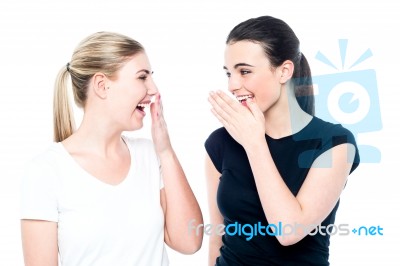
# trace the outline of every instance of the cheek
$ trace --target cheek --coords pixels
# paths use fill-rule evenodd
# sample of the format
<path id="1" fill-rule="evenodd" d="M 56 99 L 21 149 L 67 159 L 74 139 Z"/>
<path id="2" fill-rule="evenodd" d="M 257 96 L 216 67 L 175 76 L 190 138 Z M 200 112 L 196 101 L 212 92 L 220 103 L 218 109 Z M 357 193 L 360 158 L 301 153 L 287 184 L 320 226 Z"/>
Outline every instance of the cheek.
<path id="1" fill-rule="evenodd" d="M 261 109 L 267 109 L 272 105 L 279 100 L 280 96 L 280 87 L 279 85 L 272 82 L 267 82 L 263 81 L 265 82 L 260 82 L 257 87 L 253 87 L 256 89 L 253 92 L 256 96 L 257 101 Z"/>
<path id="2" fill-rule="evenodd" d="M 137 85 L 135 86 L 130 86 L 121 97 L 124 101 L 134 105 L 136 106 L 142 99 L 146 97 L 146 91 L 147 90 L 143 89 L 143 86 Z"/>
<path id="3" fill-rule="evenodd" d="M 258 98 L 264 99 L 273 97 L 276 93 L 277 92 L 277 88 L 269 76 L 262 75 L 249 81 L 248 86 L 249 91 L 256 95 L 257 99 Z"/>
<path id="4" fill-rule="evenodd" d="M 137 99 L 139 99 L 139 101 L 146 96 L 147 92 L 147 90 L 143 83 L 139 82 L 141 83 L 135 83 L 131 88 L 131 97 Z"/>

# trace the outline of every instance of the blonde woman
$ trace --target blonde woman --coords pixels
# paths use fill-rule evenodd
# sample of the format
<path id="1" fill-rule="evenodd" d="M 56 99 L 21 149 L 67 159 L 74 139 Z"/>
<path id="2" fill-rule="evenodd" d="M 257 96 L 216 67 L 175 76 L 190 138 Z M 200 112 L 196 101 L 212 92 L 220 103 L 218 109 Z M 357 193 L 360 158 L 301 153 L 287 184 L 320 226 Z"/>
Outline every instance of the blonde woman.
<path id="1" fill-rule="evenodd" d="M 187 223 L 194 218 L 199 224 L 203 222 L 201 211 L 171 144 L 163 114 L 160 95 L 152 78 L 152 69 L 143 46 L 131 38 L 112 32 L 98 32 L 84 39 L 75 50 L 69 63 L 60 70 L 55 86 L 54 105 L 54 143 L 29 163 L 22 180 L 22 240 L 25 265 L 65 265 L 169 265 L 164 243 L 180 253 L 189 254 L 196 252 L 202 244 L 202 234 L 187 234 Z M 152 140 L 128 137 L 122 132 L 141 129 L 149 105 L 152 121 Z M 74 130 L 74 120 L 68 100 L 67 84 L 70 77 L 75 103 L 84 109 L 83 120 L 78 129 Z"/>

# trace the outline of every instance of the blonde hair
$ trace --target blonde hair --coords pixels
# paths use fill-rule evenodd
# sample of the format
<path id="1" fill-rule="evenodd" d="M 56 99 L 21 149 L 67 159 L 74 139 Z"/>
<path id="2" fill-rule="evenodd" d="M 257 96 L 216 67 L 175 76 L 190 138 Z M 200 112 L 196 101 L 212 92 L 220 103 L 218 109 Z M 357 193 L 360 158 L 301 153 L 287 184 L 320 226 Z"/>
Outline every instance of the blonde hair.
<path id="1" fill-rule="evenodd" d="M 126 36 L 117 33 L 109 32 L 99 32 L 89 36 L 82 41 L 74 51 L 70 62 L 62 67 L 57 76 L 54 89 L 53 112 L 54 134 L 54 141 L 59 142 L 69 137 L 75 131 L 75 124 L 72 107 L 71 107 L 68 96 L 68 75 L 71 79 L 74 100 L 78 107 L 84 107 L 87 99 L 87 92 L 89 82 L 95 73 L 101 72 L 110 78 L 113 78 L 118 70 L 124 65 L 127 60 L 136 54 L 144 51 L 143 46 L 138 42 Z"/>

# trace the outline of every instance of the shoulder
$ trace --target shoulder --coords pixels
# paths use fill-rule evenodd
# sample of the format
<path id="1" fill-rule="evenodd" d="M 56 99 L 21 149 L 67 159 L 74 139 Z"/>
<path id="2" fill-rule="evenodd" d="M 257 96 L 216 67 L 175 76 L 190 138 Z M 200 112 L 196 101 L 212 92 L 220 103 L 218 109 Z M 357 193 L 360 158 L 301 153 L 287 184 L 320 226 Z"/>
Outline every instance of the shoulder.
<path id="1" fill-rule="evenodd" d="M 223 127 L 221 127 L 217 129 L 210 133 L 209 138 L 213 138 L 224 137 L 228 135 L 229 135 L 229 134 L 225 128 Z"/>
<path id="2" fill-rule="evenodd" d="M 356 141 L 354 136 L 352 132 L 340 124 L 336 124 L 328 122 L 314 116 L 313 123 L 311 130 L 315 132 L 316 138 L 321 139 L 322 143 L 321 144 L 321 148 L 317 154 L 317 156 L 328 150 L 336 146 L 343 144 L 348 144 L 353 145 L 355 149 L 355 153 L 351 170 L 351 172 L 355 170 L 358 166 L 360 162 L 360 157 Z"/>
<path id="3" fill-rule="evenodd" d="M 47 147 L 28 161 L 27 164 L 29 166 L 53 167 L 57 165 L 59 161 L 62 157 L 62 150 L 61 143 L 57 143 L 53 142 Z"/>
<path id="4" fill-rule="evenodd" d="M 350 143 L 356 145 L 355 139 L 353 133 L 349 130 L 340 124 L 335 124 L 321 119 L 315 116 L 310 123 L 307 131 L 313 138 L 320 139 L 324 142 L 328 141 L 333 143 L 342 142 L 338 144 L 346 143 Z"/>
<path id="5" fill-rule="evenodd" d="M 217 170 L 221 173 L 222 171 L 223 160 L 225 152 L 226 142 L 228 140 L 231 138 L 229 134 L 225 128 L 223 127 L 222 127 L 215 130 L 209 135 L 204 144 L 205 149 L 207 153 L 214 165 Z"/>
<path id="6" fill-rule="evenodd" d="M 43 181 L 47 182 L 56 179 L 57 173 L 60 167 L 64 166 L 61 145 L 60 143 L 52 143 L 45 149 L 25 163 L 23 171 L 22 180 L 26 182 L 38 182 Z"/>
<path id="7" fill-rule="evenodd" d="M 128 147 L 132 155 L 139 154 L 140 152 L 141 157 L 149 157 L 147 156 L 153 157 L 157 157 L 153 141 L 151 139 L 145 138 L 139 137 L 141 138 L 123 135 L 122 136 L 123 140 L 124 140 Z"/>
<path id="8" fill-rule="evenodd" d="M 222 127 L 215 130 L 209 135 L 204 144 L 206 150 L 209 154 L 212 153 L 221 152 L 226 146 L 226 142 L 232 139 L 228 132 L 227 131 L 224 127 Z"/>
<path id="9" fill-rule="evenodd" d="M 206 140 L 206 146 L 208 142 L 210 144 L 215 143 L 220 143 L 225 141 L 231 138 L 231 137 L 227 131 L 224 127 L 222 127 L 215 130 L 210 134 Z"/>
<path id="10" fill-rule="evenodd" d="M 141 138 L 124 135 L 122 135 L 122 138 L 129 147 L 133 147 L 137 149 L 153 149 L 154 147 L 153 143 L 151 139 L 145 138 L 139 137 Z"/>

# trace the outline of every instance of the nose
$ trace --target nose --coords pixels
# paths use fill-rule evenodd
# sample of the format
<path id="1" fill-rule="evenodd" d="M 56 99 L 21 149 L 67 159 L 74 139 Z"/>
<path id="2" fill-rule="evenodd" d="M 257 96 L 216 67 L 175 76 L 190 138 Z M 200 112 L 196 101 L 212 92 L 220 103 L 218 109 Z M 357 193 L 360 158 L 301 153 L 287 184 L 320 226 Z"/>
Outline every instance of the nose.
<path id="1" fill-rule="evenodd" d="M 151 95 L 155 95 L 158 91 L 158 89 L 153 79 L 150 79 L 148 84 L 147 85 L 147 94 Z"/>
<path id="2" fill-rule="evenodd" d="M 242 87 L 242 83 L 240 77 L 238 77 L 232 74 L 229 78 L 228 83 L 228 90 L 232 93 L 234 93 L 234 91 L 238 90 Z"/>

